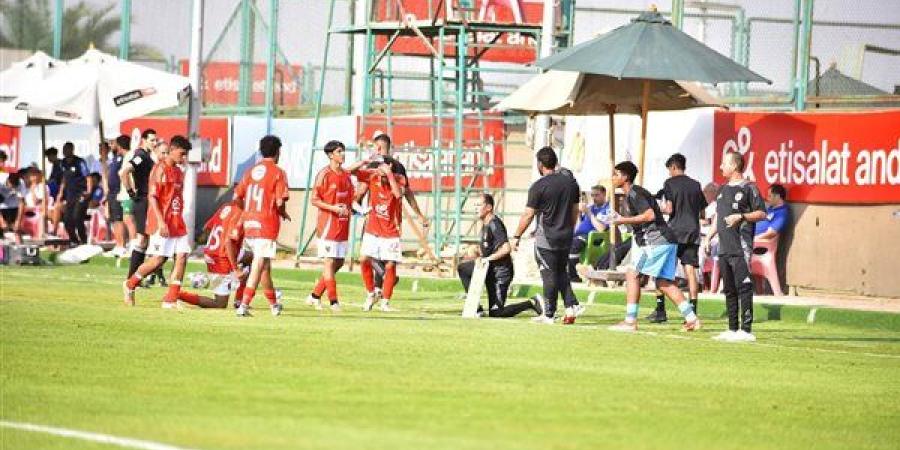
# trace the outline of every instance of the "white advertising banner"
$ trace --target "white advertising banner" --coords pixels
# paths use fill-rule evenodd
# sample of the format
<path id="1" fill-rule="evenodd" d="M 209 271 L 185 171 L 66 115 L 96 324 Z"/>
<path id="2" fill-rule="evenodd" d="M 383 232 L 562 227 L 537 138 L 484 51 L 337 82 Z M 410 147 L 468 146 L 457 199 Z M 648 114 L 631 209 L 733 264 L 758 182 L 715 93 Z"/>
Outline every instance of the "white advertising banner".
<path id="1" fill-rule="evenodd" d="M 657 192 L 669 176 L 664 162 L 674 153 L 682 153 L 687 159 L 687 174 L 704 185 L 712 180 L 713 166 L 712 137 L 714 108 L 697 108 L 683 111 L 651 112 L 648 116 L 647 141 L 645 159 L 644 187 L 651 192 Z M 607 116 L 570 116 L 566 118 L 565 135 L 565 147 L 562 152 L 562 166 L 572 170 L 582 190 L 589 190 L 591 186 L 600 183 L 604 184 L 612 172 L 608 162 L 609 146 L 609 120 Z M 627 160 L 637 163 L 640 141 L 641 120 L 639 116 L 621 114 L 615 116 L 616 163 Z"/>
<path id="2" fill-rule="evenodd" d="M 289 188 L 306 188 L 307 180 L 309 156 L 312 152 L 312 139 L 315 119 L 274 119 L 271 133 L 279 137 L 283 144 L 279 165 L 287 172 Z M 237 116 L 233 118 L 233 176 L 235 181 L 239 180 L 243 173 L 259 159 L 258 148 L 259 139 L 266 134 L 266 120 L 262 118 Z M 358 121 L 356 116 L 325 117 L 320 120 L 316 147 L 320 148 L 330 140 L 339 140 L 349 147 L 356 146 L 357 127 Z M 328 164 L 325 155 L 319 148 L 316 153 L 313 165 L 312 176 Z M 346 163 L 351 163 L 354 159 L 353 153 L 348 152 Z"/>

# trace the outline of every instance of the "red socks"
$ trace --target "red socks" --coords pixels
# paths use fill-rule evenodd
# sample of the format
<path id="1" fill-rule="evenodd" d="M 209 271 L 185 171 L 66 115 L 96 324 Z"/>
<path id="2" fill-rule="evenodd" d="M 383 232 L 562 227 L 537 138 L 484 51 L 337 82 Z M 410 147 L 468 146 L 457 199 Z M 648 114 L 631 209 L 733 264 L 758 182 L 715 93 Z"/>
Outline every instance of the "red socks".
<path id="1" fill-rule="evenodd" d="M 255 294 L 256 289 L 254 288 L 245 287 L 243 291 L 242 300 L 242 304 L 246 305 L 250 305 L 252 301 Z"/>
<path id="2" fill-rule="evenodd" d="M 338 301 L 338 298 L 336 280 L 333 278 L 324 281 L 326 287 L 328 298 L 331 303 L 334 303 Z"/>
<path id="3" fill-rule="evenodd" d="M 178 280 L 171 280 L 166 294 L 163 299 L 163 301 L 171 303 L 176 301 L 178 299 L 181 286 L 181 282 Z"/>
<path id="4" fill-rule="evenodd" d="M 180 300 L 195 306 L 199 304 L 199 295 L 192 293 L 184 291 L 179 291 L 177 298 Z"/>
<path id="5" fill-rule="evenodd" d="M 369 292 L 374 292 L 374 275 L 372 266 L 371 261 L 367 259 L 361 263 L 361 272 L 364 283 L 365 289 Z"/>
<path id="6" fill-rule="evenodd" d="M 138 285 L 139 285 L 142 278 L 142 276 L 138 273 L 136 273 L 129 277 L 126 282 L 126 287 L 127 285 L 128 289 L 132 290 L 136 289 Z"/>
<path id="7" fill-rule="evenodd" d="M 270 305 L 275 305 L 277 301 L 276 298 L 276 291 L 273 289 L 267 289 L 265 290 L 264 291 L 264 295 Z"/>
<path id="8" fill-rule="evenodd" d="M 320 277 L 317 282 L 312 292 L 312 296 L 316 298 L 320 298 L 326 289 L 326 282 L 323 277 Z"/>
<path id="9" fill-rule="evenodd" d="M 388 300 L 392 298 L 393 289 L 396 283 L 396 265 L 390 264 L 392 265 L 386 265 L 384 278 L 383 283 L 383 298 Z"/>

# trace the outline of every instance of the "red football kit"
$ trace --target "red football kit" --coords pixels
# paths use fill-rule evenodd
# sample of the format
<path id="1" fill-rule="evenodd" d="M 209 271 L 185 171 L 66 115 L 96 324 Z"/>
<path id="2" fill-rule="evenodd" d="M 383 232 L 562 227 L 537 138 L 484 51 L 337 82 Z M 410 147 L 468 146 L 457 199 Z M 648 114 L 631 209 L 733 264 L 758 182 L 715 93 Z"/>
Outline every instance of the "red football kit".
<path id="1" fill-rule="evenodd" d="M 316 177 L 317 182 L 314 188 L 319 199 L 324 202 L 333 205 L 343 204 L 350 213 L 353 199 L 354 187 L 349 172 L 342 170 L 338 172 L 326 166 Z M 336 213 L 328 210 L 320 209 L 317 224 L 317 234 L 319 238 L 334 241 L 348 241 L 350 219 L 349 215 L 341 217 Z"/>
<path id="2" fill-rule="evenodd" d="M 181 169 L 176 165 L 164 161 L 155 165 L 151 172 L 148 191 L 150 197 L 155 197 L 169 234 L 170 239 L 187 235 L 187 228 L 183 218 L 183 191 L 184 175 Z M 158 233 L 161 226 L 155 214 L 149 213 L 147 219 L 146 229 L 149 236 Z"/>
<path id="3" fill-rule="evenodd" d="M 208 273 L 226 275 L 235 270 L 228 259 L 227 246 L 233 246 L 235 257 L 239 254 L 244 235 L 241 221 L 242 209 L 229 202 L 219 208 L 205 225 L 204 229 L 209 231 L 209 235 L 204 253 L 207 264 Z"/>
<path id="4" fill-rule="evenodd" d="M 380 171 L 373 169 L 361 169 L 356 172 L 357 179 L 361 182 L 369 185 L 369 205 L 371 209 L 364 232 L 380 237 L 389 238 L 400 237 L 400 229 L 402 218 L 402 197 L 396 198 L 391 191 L 390 183 Z M 398 172 L 393 174 L 396 182 L 403 191 L 407 184 L 406 177 Z"/>
<path id="5" fill-rule="evenodd" d="M 270 159 L 264 159 L 247 171 L 235 190 L 235 196 L 244 199 L 243 211 L 241 218 L 246 238 L 255 238 L 276 239 L 279 233 L 281 217 L 278 211 L 278 200 L 288 200 L 287 174 Z"/>

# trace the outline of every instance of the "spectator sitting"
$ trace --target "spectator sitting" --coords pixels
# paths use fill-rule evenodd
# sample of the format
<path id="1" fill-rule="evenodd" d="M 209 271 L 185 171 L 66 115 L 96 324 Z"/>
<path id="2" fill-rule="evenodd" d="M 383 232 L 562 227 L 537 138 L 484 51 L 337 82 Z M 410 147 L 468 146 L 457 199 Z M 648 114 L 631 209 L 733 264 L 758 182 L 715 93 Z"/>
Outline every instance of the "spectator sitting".
<path id="1" fill-rule="evenodd" d="M 755 224 L 755 235 L 754 239 L 763 241 L 776 240 L 784 231 L 789 218 L 789 207 L 785 201 L 786 195 L 786 190 L 781 184 L 772 184 L 769 189 L 767 201 L 766 216 L 764 220 L 760 221 Z"/>
<path id="2" fill-rule="evenodd" d="M 597 185 L 591 189 L 592 204 L 581 203 L 580 208 L 581 213 L 579 222 L 576 225 L 572 242 L 569 253 L 568 264 L 568 269 L 569 277 L 571 282 L 581 282 L 582 280 L 577 273 L 576 268 L 582 251 L 587 245 L 587 239 L 590 232 L 595 231 L 606 231 L 608 228 L 609 203 L 607 199 L 605 186 Z"/>
<path id="3" fill-rule="evenodd" d="M 3 234 L 0 238 L 5 237 L 6 233 L 15 233 L 18 241 L 18 235 L 21 231 L 21 221 L 24 215 L 24 185 L 20 182 L 20 178 L 17 172 L 7 173 L 5 182 L 0 187 L 0 230 Z"/>
<path id="4" fill-rule="evenodd" d="M 101 204 L 104 198 L 104 192 L 102 184 L 102 178 L 100 173 L 94 172 L 89 175 L 87 181 L 87 190 L 90 194 L 88 208 L 93 209 L 98 208 Z"/>
<path id="5" fill-rule="evenodd" d="M 0 185 L 4 185 L 8 176 L 10 170 L 6 166 L 6 162 L 8 158 L 6 152 L 0 150 Z"/>
<path id="6" fill-rule="evenodd" d="M 43 172 L 36 167 L 32 167 L 28 172 L 28 185 L 25 197 L 25 217 L 28 218 L 38 216 L 42 219 L 37 223 L 37 228 L 29 230 L 33 239 L 40 240 L 44 240 L 46 233 L 46 225 L 52 205 L 52 198 L 47 185 L 44 181 Z"/>

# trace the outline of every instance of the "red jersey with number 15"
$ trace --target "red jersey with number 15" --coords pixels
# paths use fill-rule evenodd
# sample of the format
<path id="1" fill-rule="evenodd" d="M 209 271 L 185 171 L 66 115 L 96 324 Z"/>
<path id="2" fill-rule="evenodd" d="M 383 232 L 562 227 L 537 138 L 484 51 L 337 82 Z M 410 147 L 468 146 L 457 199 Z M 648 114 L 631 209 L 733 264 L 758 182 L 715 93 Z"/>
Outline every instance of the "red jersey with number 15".
<path id="1" fill-rule="evenodd" d="M 349 172 L 342 170 L 338 172 L 326 166 L 316 177 L 315 192 L 319 199 L 325 203 L 332 205 L 342 204 L 346 207 L 346 211 L 350 212 L 353 199 L 354 188 Z M 318 214 L 317 229 L 317 235 L 322 239 L 336 241 L 348 241 L 350 219 L 349 215 L 343 217 L 329 210 L 320 209 Z"/>
<path id="2" fill-rule="evenodd" d="M 375 169 L 361 169 L 356 172 L 357 179 L 361 182 L 367 183 L 369 187 L 369 202 L 371 210 L 366 223 L 365 232 L 380 237 L 392 238 L 400 236 L 400 230 L 402 215 L 402 197 L 396 198 L 391 191 L 390 183 L 382 173 Z M 405 175 L 394 171 L 393 175 L 402 192 L 407 183 Z"/>
<path id="3" fill-rule="evenodd" d="M 236 250 L 239 250 L 244 237 L 243 228 L 240 221 L 243 210 L 232 202 L 228 202 L 220 207 L 204 226 L 204 230 L 208 230 L 209 234 L 204 254 L 211 258 L 227 258 L 226 245 L 234 245 Z M 235 257 L 239 251 L 235 251 Z"/>
<path id="4" fill-rule="evenodd" d="M 154 166 L 149 176 L 148 195 L 155 198 L 165 223 L 168 229 L 169 237 L 173 238 L 187 235 L 187 228 L 183 218 L 183 192 L 184 174 L 178 166 L 164 161 Z M 148 212 L 146 227 L 149 235 L 158 233 L 161 227 L 155 214 Z"/>
<path id="5" fill-rule="evenodd" d="M 278 202 L 287 200 L 288 196 L 287 176 L 285 172 L 270 159 L 263 159 L 246 172 L 235 190 L 235 196 L 244 199 L 243 210 L 241 218 L 246 238 L 257 238 L 276 239 L 279 233 L 281 218 L 278 211 Z"/>

